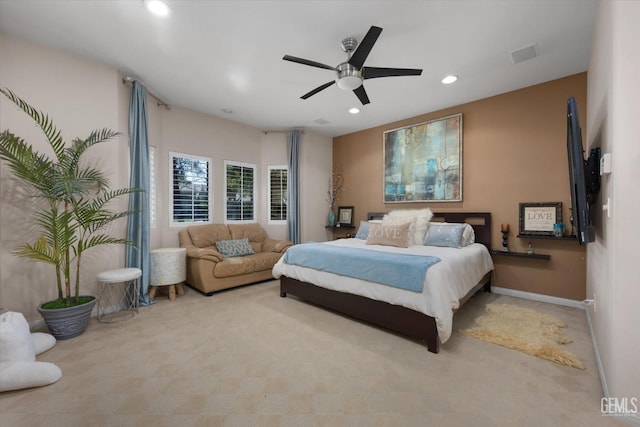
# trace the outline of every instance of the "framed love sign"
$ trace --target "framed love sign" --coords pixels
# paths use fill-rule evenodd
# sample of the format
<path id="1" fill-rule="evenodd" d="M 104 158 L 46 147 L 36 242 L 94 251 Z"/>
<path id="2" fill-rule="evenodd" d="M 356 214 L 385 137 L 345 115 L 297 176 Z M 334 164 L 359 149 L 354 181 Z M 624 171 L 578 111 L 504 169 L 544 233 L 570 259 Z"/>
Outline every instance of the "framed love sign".
<path id="1" fill-rule="evenodd" d="M 554 228 L 554 224 L 562 222 L 562 202 L 547 202 L 543 203 L 519 203 L 519 235 L 544 236 L 553 236 Z"/>

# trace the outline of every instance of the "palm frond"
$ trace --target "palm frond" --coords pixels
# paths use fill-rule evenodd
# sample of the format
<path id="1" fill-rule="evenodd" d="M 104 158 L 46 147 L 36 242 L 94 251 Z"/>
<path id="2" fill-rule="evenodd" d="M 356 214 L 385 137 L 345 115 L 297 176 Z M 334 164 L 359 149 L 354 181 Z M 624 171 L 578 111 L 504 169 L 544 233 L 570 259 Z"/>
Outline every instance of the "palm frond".
<path id="1" fill-rule="evenodd" d="M 35 222 L 39 225 L 42 230 L 42 235 L 52 246 L 57 247 L 58 252 L 64 252 L 75 244 L 77 240 L 77 233 L 78 225 L 74 223 L 71 212 L 64 212 L 60 213 L 52 210 L 43 210 L 35 213 L 34 216 Z"/>
<path id="2" fill-rule="evenodd" d="M 122 238 L 118 238 L 110 236 L 103 234 L 97 234 L 92 236 L 88 239 L 83 242 L 83 250 L 85 250 L 98 246 L 106 244 L 128 244 L 133 245 L 132 241 Z"/>
<path id="3" fill-rule="evenodd" d="M 40 112 L 10 90 L 6 88 L 2 88 L 0 91 L 3 94 L 36 122 L 43 132 L 57 157 L 58 157 L 62 154 L 65 145 L 60 132 L 54 125 L 47 114 Z"/>
<path id="4" fill-rule="evenodd" d="M 44 236 L 41 236 L 33 245 L 26 243 L 11 253 L 15 255 L 21 257 L 29 258 L 33 260 L 49 264 L 56 265 L 59 263 L 59 257 L 57 252 L 54 247 L 50 245 L 50 244 Z"/>
<path id="5" fill-rule="evenodd" d="M 34 185 L 38 191 L 46 195 L 50 195 L 52 187 L 52 180 L 55 173 L 55 167 L 52 160 L 45 155 L 36 151 L 22 139 L 7 131 L 3 131 L 0 135 L 0 158 L 6 161 L 9 167 L 16 176 L 20 179 Z"/>

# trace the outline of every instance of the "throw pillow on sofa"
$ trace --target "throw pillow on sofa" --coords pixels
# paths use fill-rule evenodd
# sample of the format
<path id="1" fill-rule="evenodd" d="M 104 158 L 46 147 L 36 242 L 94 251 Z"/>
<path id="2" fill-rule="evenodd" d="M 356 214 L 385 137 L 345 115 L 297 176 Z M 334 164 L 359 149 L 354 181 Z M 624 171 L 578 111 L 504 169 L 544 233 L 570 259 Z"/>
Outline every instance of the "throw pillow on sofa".
<path id="1" fill-rule="evenodd" d="M 215 243 L 217 249 L 225 258 L 242 256 L 254 254 L 254 252 L 249 243 L 248 238 L 242 238 L 244 239 L 222 240 Z"/>

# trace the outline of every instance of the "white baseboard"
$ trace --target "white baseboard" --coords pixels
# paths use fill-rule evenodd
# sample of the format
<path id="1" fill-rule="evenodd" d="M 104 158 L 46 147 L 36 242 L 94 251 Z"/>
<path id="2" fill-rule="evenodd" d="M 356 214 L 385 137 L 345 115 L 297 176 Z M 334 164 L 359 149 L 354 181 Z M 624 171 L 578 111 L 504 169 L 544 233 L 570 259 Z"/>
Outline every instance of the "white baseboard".
<path id="1" fill-rule="evenodd" d="M 591 320 L 590 313 L 588 309 L 586 309 L 586 315 L 593 347 L 596 362 L 603 391 L 604 397 L 610 397 L 606 380 L 605 374 L 599 353 L 592 322 Z"/>
<path id="2" fill-rule="evenodd" d="M 608 398 L 612 397 L 609 392 L 608 388 L 605 374 L 600 356 L 591 318 L 589 309 L 585 309 L 587 320 L 592 341 L 592 345 L 594 352 L 595 359 L 603 392 L 604 397 Z M 632 425 L 640 426 L 640 416 L 637 414 L 630 416 L 616 417 L 617 419 L 621 419 Z"/>
<path id="3" fill-rule="evenodd" d="M 585 307 L 582 301 L 568 299 L 522 291 L 499 287 L 491 286 L 491 292 L 498 294 L 522 298 L 536 301 L 549 303 L 576 308 L 585 309 Z"/>

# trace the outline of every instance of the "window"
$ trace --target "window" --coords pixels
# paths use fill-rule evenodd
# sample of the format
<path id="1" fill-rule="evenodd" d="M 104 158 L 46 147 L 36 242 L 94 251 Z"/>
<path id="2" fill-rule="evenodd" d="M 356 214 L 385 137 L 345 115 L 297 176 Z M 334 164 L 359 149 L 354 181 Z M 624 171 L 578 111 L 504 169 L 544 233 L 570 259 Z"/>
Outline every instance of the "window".
<path id="1" fill-rule="evenodd" d="M 170 152 L 171 194 L 171 205 L 170 226 L 182 226 L 197 223 L 210 223 L 212 219 L 212 204 L 210 195 L 211 181 L 211 159 L 192 155 Z"/>
<path id="2" fill-rule="evenodd" d="M 287 182 L 288 170 L 286 166 L 268 166 L 268 190 L 269 194 L 268 203 L 268 207 L 269 223 L 279 224 L 286 223 L 288 210 L 287 209 Z"/>
<path id="3" fill-rule="evenodd" d="M 226 193 L 225 202 L 226 222 L 255 222 L 255 174 L 256 166 L 252 164 L 248 164 L 230 161 L 225 161 L 225 185 Z"/>
<path id="4" fill-rule="evenodd" d="M 149 145 L 149 172 L 150 176 L 149 183 L 149 202 L 150 220 L 150 224 L 151 228 L 156 228 L 156 179 L 157 175 L 156 168 L 156 147 Z"/>

